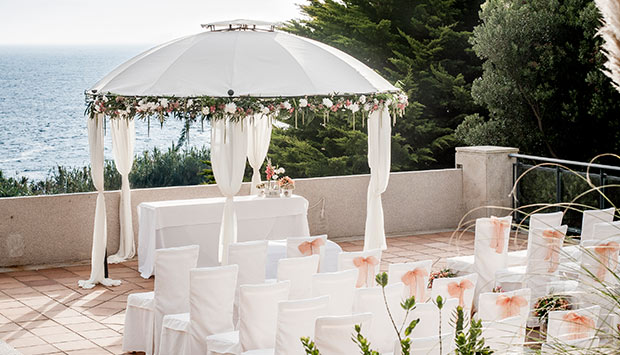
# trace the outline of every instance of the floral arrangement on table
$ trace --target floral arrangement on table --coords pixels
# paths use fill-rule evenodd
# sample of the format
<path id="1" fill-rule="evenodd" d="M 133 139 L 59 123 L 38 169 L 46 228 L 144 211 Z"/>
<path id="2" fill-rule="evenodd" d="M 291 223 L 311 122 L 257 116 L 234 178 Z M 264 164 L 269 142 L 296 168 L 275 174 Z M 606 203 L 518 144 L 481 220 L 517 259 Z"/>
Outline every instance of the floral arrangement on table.
<path id="1" fill-rule="evenodd" d="M 379 93 L 364 95 L 332 95 L 328 97 L 320 96 L 310 96 L 294 98 L 222 97 L 203 96 L 199 97 L 148 96 L 126 96 L 111 94 L 100 94 L 93 92 L 86 92 L 87 105 L 86 112 L 92 119 L 97 114 L 102 113 L 113 119 L 123 117 L 131 119 L 137 118 L 150 120 L 151 117 L 157 117 L 162 125 L 165 120 L 170 117 L 186 120 L 222 119 L 226 118 L 237 121 L 257 113 L 274 116 L 279 119 L 294 117 L 296 128 L 299 115 L 305 124 L 305 115 L 309 113 L 323 115 L 324 124 L 328 122 L 330 113 L 347 112 L 351 113 L 353 129 L 355 126 L 355 115 L 359 112 L 362 117 L 362 125 L 365 117 L 385 106 L 391 110 L 394 121 L 397 115 L 402 117 L 408 104 L 408 96 L 399 91 L 388 93 Z"/>
<path id="2" fill-rule="evenodd" d="M 293 189 L 294 191 L 295 185 L 294 180 L 292 179 L 288 176 L 285 176 L 278 180 L 278 183 L 282 192 L 285 197 L 290 197 L 292 194 Z"/>
<path id="3" fill-rule="evenodd" d="M 267 181 L 265 192 L 266 197 L 280 197 L 280 184 L 278 180 L 280 174 L 286 173 L 284 167 L 278 167 L 277 165 L 273 165 L 270 159 L 268 158 L 265 170 Z"/>
<path id="4" fill-rule="evenodd" d="M 572 305 L 569 300 L 568 297 L 560 295 L 548 295 L 538 299 L 534 307 L 534 315 L 540 320 L 541 324 L 545 324 L 549 312 L 554 311 L 572 310 Z"/>
<path id="5" fill-rule="evenodd" d="M 457 275 L 454 271 L 448 268 L 447 268 L 442 269 L 442 270 L 430 273 L 428 283 L 428 288 L 432 288 L 433 281 L 434 279 L 443 278 L 447 278 L 456 277 Z"/>

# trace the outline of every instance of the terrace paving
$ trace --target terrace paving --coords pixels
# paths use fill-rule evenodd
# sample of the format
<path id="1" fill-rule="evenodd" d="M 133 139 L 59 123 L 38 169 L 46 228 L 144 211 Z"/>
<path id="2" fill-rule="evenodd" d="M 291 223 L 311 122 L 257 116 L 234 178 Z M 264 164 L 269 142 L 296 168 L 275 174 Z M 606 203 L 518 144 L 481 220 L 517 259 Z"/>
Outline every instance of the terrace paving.
<path id="1" fill-rule="evenodd" d="M 124 354 L 121 349 L 126 300 L 129 293 L 153 291 L 153 278 L 146 280 L 139 276 L 137 259 L 109 266 L 110 278 L 122 280 L 122 285 L 117 287 L 106 287 L 99 285 L 89 291 L 77 287 L 77 280 L 89 278 L 90 272 L 89 264 L 34 269 L 22 268 L 0 272 L 0 338 L 23 354 Z M 382 255 L 381 269 L 385 271 L 390 263 L 434 259 L 433 270 L 438 270 L 445 266 L 445 258 L 460 255 L 473 254 L 473 233 L 466 233 L 457 238 L 451 238 L 453 232 L 387 238 L 388 249 Z M 363 240 L 346 239 L 333 239 L 346 251 L 358 251 L 363 249 Z M 510 241 L 511 250 L 522 249 L 524 243 Z"/>

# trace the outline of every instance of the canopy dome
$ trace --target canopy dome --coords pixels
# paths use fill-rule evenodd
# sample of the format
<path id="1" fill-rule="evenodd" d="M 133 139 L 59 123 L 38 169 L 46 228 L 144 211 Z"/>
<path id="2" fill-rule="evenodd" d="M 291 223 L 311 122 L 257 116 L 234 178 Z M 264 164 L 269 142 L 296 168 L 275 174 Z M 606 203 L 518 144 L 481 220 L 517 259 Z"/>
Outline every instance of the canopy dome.
<path id="1" fill-rule="evenodd" d="M 250 30 L 246 27 L 222 31 L 207 31 L 177 39 L 145 51 L 116 68 L 91 88 L 91 92 L 129 96 L 166 96 L 187 97 L 208 96 L 215 97 L 244 96 L 263 97 L 326 96 L 334 94 L 367 94 L 399 91 L 395 87 L 370 68 L 346 53 L 320 42 L 283 32 Z"/>

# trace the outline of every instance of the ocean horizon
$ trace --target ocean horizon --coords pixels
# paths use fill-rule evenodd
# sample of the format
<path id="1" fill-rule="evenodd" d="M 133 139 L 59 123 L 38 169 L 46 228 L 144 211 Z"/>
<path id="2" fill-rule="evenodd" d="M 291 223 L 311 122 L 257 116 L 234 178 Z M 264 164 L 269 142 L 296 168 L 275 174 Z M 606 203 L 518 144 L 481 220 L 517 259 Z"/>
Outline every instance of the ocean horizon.
<path id="1" fill-rule="evenodd" d="M 117 46 L 106 45 L 102 46 L 0 46 L 0 169 L 6 177 L 24 176 L 36 180 L 43 180 L 56 166 L 79 167 L 90 164 L 89 157 L 84 92 L 120 64 L 151 47 L 147 45 Z M 177 143 L 184 123 L 171 118 L 160 128 L 159 122 L 151 120 L 149 135 L 147 121 L 136 121 L 136 135 L 135 154 L 155 148 L 166 149 Z M 208 126 L 202 133 L 199 122 L 191 127 L 189 146 L 196 147 L 208 146 Z M 107 126 L 105 141 L 105 159 L 113 159 L 111 136 Z"/>

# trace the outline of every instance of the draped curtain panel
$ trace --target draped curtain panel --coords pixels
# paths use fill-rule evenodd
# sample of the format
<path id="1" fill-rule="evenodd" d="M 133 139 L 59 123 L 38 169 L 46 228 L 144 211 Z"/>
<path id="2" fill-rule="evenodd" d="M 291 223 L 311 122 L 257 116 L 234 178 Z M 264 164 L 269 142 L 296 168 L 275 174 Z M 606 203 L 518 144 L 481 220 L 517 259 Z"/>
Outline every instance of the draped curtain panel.
<path id="1" fill-rule="evenodd" d="M 261 114 L 257 114 L 248 119 L 248 146 L 247 155 L 249 163 L 253 169 L 251 192 L 253 195 L 258 194 L 258 190 L 256 186 L 261 183 L 261 176 L 260 169 L 266 157 L 269 148 L 272 130 L 272 118 L 269 116 Z"/>
<path id="2" fill-rule="evenodd" d="M 88 120 L 88 131 L 89 147 L 91 163 L 91 172 L 93 183 L 97 191 L 93 237 L 91 261 L 91 272 L 90 279 L 78 281 L 78 285 L 83 288 L 88 289 L 92 288 L 98 283 L 108 286 L 118 286 L 121 282 L 105 278 L 104 268 L 104 264 L 107 240 L 106 217 L 104 190 L 104 132 L 103 128 L 104 122 L 104 115 L 98 114 L 93 118 Z"/>
<path id="3" fill-rule="evenodd" d="M 119 212 L 120 224 L 120 235 L 119 248 L 117 253 L 108 257 L 108 263 L 118 263 L 132 258 L 135 254 L 135 248 L 132 217 L 130 184 L 128 177 L 133 165 L 135 138 L 135 123 L 133 119 L 120 118 L 111 120 L 110 124 L 112 139 L 112 150 L 116 167 L 122 178 Z"/>
<path id="4" fill-rule="evenodd" d="M 365 228 L 364 250 L 383 249 L 387 249 L 384 227 L 384 218 L 381 197 L 382 193 L 386 190 L 388 184 L 391 162 L 391 120 L 387 106 L 373 112 L 369 116 L 367 121 L 368 127 L 368 161 L 371 173 L 371 176 L 367 194 L 367 212 Z"/>
<path id="5" fill-rule="evenodd" d="M 246 118 L 237 122 L 232 122 L 226 119 L 212 121 L 211 140 L 211 160 L 213 173 L 221 193 L 226 197 L 219 238 L 218 259 L 223 265 L 227 263 L 227 255 L 228 245 L 237 241 L 237 222 L 233 200 L 233 196 L 237 194 L 241 186 L 244 173 L 247 153 L 248 141 L 248 130 Z"/>

